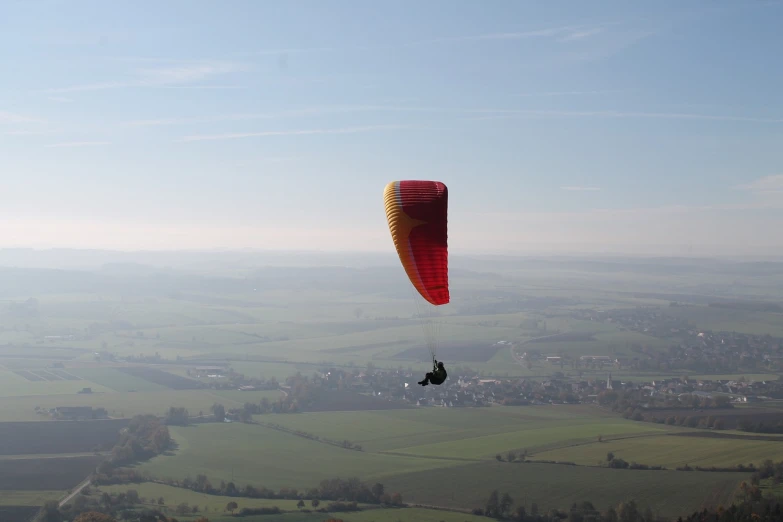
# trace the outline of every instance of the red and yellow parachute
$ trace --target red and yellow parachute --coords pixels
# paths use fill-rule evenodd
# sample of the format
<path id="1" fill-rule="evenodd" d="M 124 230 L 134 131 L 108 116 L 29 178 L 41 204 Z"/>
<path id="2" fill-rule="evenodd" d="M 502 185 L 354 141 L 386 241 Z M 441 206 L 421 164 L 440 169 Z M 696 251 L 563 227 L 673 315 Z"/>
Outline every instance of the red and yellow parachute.
<path id="1" fill-rule="evenodd" d="M 448 189 L 444 183 L 437 181 L 414 180 L 393 181 L 386 185 L 384 192 L 384 200 L 387 219 L 392 238 L 400 260 L 411 283 L 421 297 L 431 305 L 438 306 L 450 303 L 448 268 L 448 229 L 447 225 L 448 205 Z M 430 332 L 425 328 L 429 338 L 428 342 L 431 353 L 434 359 L 437 333 L 433 329 L 437 327 L 430 319 Z M 425 315 L 417 302 L 420 318 Z"/>

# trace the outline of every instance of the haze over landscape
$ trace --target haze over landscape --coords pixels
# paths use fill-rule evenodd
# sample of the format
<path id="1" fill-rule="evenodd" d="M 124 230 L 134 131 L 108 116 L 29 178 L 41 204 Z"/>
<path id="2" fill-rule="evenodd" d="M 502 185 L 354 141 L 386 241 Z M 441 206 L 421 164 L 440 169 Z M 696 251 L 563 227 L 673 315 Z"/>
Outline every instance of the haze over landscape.
<path id="1" fill-rule="evenodd" d="M 0 522 L 751 522 L 783 521 L 783 228 L 783 75 L 776 52 L 783 47 L 783 1 L 515 2 L 182 1 L 92 2 L 0 2 L 0 259 Z M 445 363 L 446 381 L 419 386 L 436 361 Z"/>

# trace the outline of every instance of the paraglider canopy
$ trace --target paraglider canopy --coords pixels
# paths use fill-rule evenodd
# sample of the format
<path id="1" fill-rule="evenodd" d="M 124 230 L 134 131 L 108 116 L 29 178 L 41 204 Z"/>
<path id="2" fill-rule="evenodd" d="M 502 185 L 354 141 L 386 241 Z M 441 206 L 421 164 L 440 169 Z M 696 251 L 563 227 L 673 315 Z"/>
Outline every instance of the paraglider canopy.
<path id="1" fill-rule="evenodd" d="M 448 200 L 448 189 L 442 182 L 417 180 L 393 181 L 385 186 L 384 197 L 386 213 L 391 235 L 401 262 L 410 281 L 422 297 L 436 307 L 450 302 L 448 271 L 447 220 Z"/>

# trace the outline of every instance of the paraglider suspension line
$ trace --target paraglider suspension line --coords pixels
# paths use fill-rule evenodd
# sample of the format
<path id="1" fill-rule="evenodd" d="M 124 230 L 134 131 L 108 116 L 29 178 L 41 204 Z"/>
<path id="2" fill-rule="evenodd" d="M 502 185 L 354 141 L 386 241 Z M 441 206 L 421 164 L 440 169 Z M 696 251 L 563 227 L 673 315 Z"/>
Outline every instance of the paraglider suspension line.
<path id="1" fill-rule="evenodd" d="M 440 326 L 434 306 L 424 300 L 414 287 L 409 286 L 417 311 L 417 316 L 421 323 L 422 330 L 431 356 L 434 362 L 436 357 L 438 345 L 438 335 Z"/>

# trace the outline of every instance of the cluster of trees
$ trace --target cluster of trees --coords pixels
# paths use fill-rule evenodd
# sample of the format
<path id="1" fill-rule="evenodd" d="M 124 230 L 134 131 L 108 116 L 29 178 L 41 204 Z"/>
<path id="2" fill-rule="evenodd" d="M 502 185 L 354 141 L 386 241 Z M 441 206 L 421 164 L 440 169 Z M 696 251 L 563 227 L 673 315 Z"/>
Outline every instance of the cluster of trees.
<path id="1" fill-rule="evenodd" d="M 133 468 L 114 467 L 110 461 L 103 461 L 98 467 L 92 478 L 93 483 L 97 485 L 127 484 L 132 483 L 140 483 L 148 479 L 143 476 L 140 472 Z"/>
<path id="2" fill-rule="evenodd" d="M 142 354 L 136 355 L 129 355 L 125 357 L 126 362 L 138 363 L 161 364 L 170 363 L 177 362 L 163 358 L 157 351 L 154 355 L 146 355 Z M 144 332 L 138 332 L 136 337 L 144 338 Z M 160 338 L 160 334 L 156 333 L 156 338 Z"/>
<path id="3" fill-rule="evenodd" d="M 318 512 L 335 512 L 356 511 L 360 510 L 356 502 L 331 502 L 325 507 L 318 507 L 322 504 L 319 499 L 313 499 L 309 502 L 312 509 L 305 509 L 307 505 L 303 499 L 300 499 L 297 506 L 302 513 L 309 513 L 314 510 Z M 239 516 L 278 514 L 282 512 L 277 506 L 254 508 L 240 508 L 238 503 L 234 501 L 230 501 L 224 509 L 232 514 L 239 509 Z"/>
<path id="4" fill-rule="evenodd" d="M 754 485 L 758 485 L 760 479 L 774 477 L 775 484 L 783 482 L 783 462 L 774 465 L 771 460 L 766 460 L 763 468 L 756 468 L 753 463 L 726 467 L 702 467 L 698 466 L 692 467 L 688 464 L 676 468 L 677 471 L 736 472 L 747 473 L 756 472 Z M 665 466 L 641 464 L 634 461 L 629 462 L 616 456 L 613 452 L 608 452 L 605 463 L 608 468 L 638 470 L 668 470 Z M 574 462 L 535 460 L 526 460 L 531 456 L 526 449 L 519 453 L 510 450 L 505 456 L 498 453 L 495 457 L 498 462 L 521 463 L 529 462 L 558 464 L 576 466 Z M 600 460 L 597 465 L 604 465 Z M 599 435 L 599 442 L 603 439 Z"/>
<path id="5" fill-rule="evenodd" d="M 343 512 L 360 511 L 359 505 L 355 502 L 331 502 L 325 507 L 319 507 L 321 502 L 317 499 L 312 499 L 311 503 L 312 509 L 305 509 L 306 505 L 303 499 L 298 501 L 297 506 L 302 513 L 310 513 L 314 511 L 321 513 L 336 512 Z M 271 507 L 241 508 L 238 514 L 244 516 L 278 514 L 282 512 L 276 505 Z M 231 502 L 227 505 L 226 509 L 232 512 L 238 508 L 237 502 Z"/>
<path id="6" fill-rule="evenodd" d="M 747 465 L 741 464 L 730 467 L 715 467 L 717 466 L 703 467 L 699 466 L 691 467 L 688 463 L 684 466 L 675 468 L 678 471 L 695 471 L 718 472 L 740 472 L 747 473 L 756 471 L 756 468 L 752 463 Z"/>
<path id="7" fill-rule="evenodd" d="M 216 403 L 210 408 L 216 422 L 222 422 L 227 419 L 248 423 L 252 422 L 252 415 L 272 413 L 296 413 L 301 411 L 299 400 L 290 394 L 275 401 L 264 398 L 258 403 L 246 402 L 243 407 L 226 409 L 223 404 Z M 191 424 L 192 418 L 185 407 L 177 407 L 171 406 L 167 412 L 164 419 L 167 425 L 187 426 Z M 204 418 L 204 413 L 200 411 L 197 418 Z"/>
<path id="8" fill-rule="evenodd" d="M 520 462 L 526 462 L 526 458 L 528 455 L 528 450 L 526 449 L 517 454 L 515 451 L 510 451 L 504 456 L 500 454 L 496 454 L 495 458 L 499 462 L 503 462 L 503 461 L 511 463 Z"/>
<path id="9" fill-rule="evenodd" d="M 134 489 L 112 494 L 105 492 L 98 496 L 92 496 L 90 488 L 85 488 L 72 502 L 60 509 L 56 501 L 49 502 L 42 510 L 36 522 L 63 522 L 71 520 L 75 522 L 114 522 L 118 520 L 138 522 L 177 522 L 176 519 L 166 517 L 158 506 L 165 506 L 163 497 L 147 499 L 139 496 L 138 492 Z M 301 498 L 296 506 L 303 512 L 343 512 L 358 511 L 359 507 L 357 501 L 333 501 L 324 506 L 319 499 L 315 498 L 310 501 L 312 509 L 305 509 L 307 505 Z M 245 507 L 241 508 L 234 500 L 225 506 L 225 511 L 242 516 L 279 514 L 283 511 L 277 506 L 257 508 Z M 174 511 L 178 516 L 189 517 L 199 514 L 200 510 L 198 506 L 182 502 L 175 507 Z M 201 517 L 194 522 L 209 522 L 207 518 Z"/>
<path id="10" fill-rule="evenodd" d="M 737 425 L 738 429 L 748 432 L 756 433 L 777 434 L 783 433 L 783 421 L 779 421 L 776 423 L 768 423 L 766 424 L 762 421 L 753 421 L 753 419 L 741 419 Z"/>
<path id="11" fill-rule="evenodd" d="M 167 426 L 154 415 L 137 415 L 132 418 L 127 426 L 120 433 L 120 439 L 113 449 L 110 459 L 102 461 L 92 475 L 93 483 L 100 484 L 138 483 L 144 480 L 140 473 L 134 469 L 122 466 L 149 459 L 164 452 L 171 447 L 173 443 Z"/>
<path id="12" fill-rule="evenodd" d="M 661 399 L 647 396 L 640 390 L 604 390 L 598 394 L 598 403 L 604 406 L 609 407 L 615 412 L 621 413 L 624 418 L 639 421 L 644 421 L 697 428 L 725 429 L 725 420 L 719 416 L 677 415 L 660 416 L 656 414 L 656 410 L 663 410 L 679 409 L 685 410 L 702 409 L 730 409 L 734 407 L 727 396 L 718 396 L 710 398 L 692 395 L 678 399 L 674 397 L 668 397 Z M 783 424 L 781 424 L 781 432 L 783 432 Z"/>
<path id="13" fill-rule="evenodd" d="M 38 515 L 35 522 L 63 522 L 67 521 L 80 522 L 116 522 L 120 520 L 134 522 L 177 522 L 177 520 L 166 516 L 160 509 L 153 509 L 143 506 L 148 500 L 140 497 L 135 490 L 113 494 L 105 493 L 99 496 L 92 496 L 90 488 L 84 488 L 80 494 L 75 497 L 73 501 L 59 508 L 57 501 L 48 501 Z M 203 517 L 191 522 L 210 522 Z M 163 505 L 162 499 L 159 499 L 158 505 Z M 149 503 L 154 504 L 154 499 L 150 499 Z M 187 514 L 191 514 L 190 509 Z"/>
<path id="14" fill-rule="evenodd" d="M 514 500 L 507 492 L 502 495 L 496 490 L 491 493 L 484 506 L 474 509 L 472 513 L 498 519 L 525 522 L 609 522 L 658 522 L 670 519 L 657 517 L 648 506 L 642 510 L 633 499 L 602 511 L 598 509 L 590 502 L 575 503 L 567 510 L 551 509 L 547 512 L 541 512 L 534 501 L 528 509 L 525 505 L 514 508 Z M 783 507 L 778 499 L 773 497 L 763 498 L 757 486 L 743 482 L 740 487 L 742 492 L 740 500 L 728 508 L 721 506 L 694 512 L 688 515 L 678 517 L 676 522 L 778 522 L 783 519 Z M 768 461 L 763 473 L 783 471 L 783 462 L 774 464 Z"/>
<path id="15" fill-rule="evenodd" d="M 289 394 L 274 401 L 264 398 L 258 403 L 246 402 L 242 408 L 232 408 L 228 410 L 228 416 L 233 419 L 248 423 L 252 421 L 252 415 L 257 415 L 273 413 L 297 413 L 301 411 L 299 402 L 296 397 L 293 397 Z"/>
<path id="16" fill-rule="evenodd" d="M 770 479 L 773 484 L 778 484 L 783 483 L 783 461 L 778 462 L 774 462 L 770 459 L 766 459 L 759 467 L 757 471 L 751 476 L 751 483 L 758 486 L 761 480 Z"/>
<path id="17" fill-rule="evenodd" d="M 167 412 L 165 418 L 165 424 L 170 425 L 187 426 L 190 422 L 190 417 L 187 409 L 183 407 L 177 407 L 171 406 Z"/>
<path id="18" fill-rule="evenodd" d="M 677 519 L 677 522 L 778 522 L 783 519 L 783 508 L 778 500 L 767 498 L 759 498 L 757 499 L 746 499 L 727 508 L 722 507 L 707 509 L 693 513 L 683 518 L 682 516 Z"/>
<path id="19" fill-rule="evenodd" d="M 663 422 L 668 425 L 674 425 L 695 428 L 710 428 L 718 430 L 722 430 L 726 428 L 724 419 L 720 417 L 715 417 L 711 415 L 706 417 L 692 416 L 676 416 L 668 415 Z M 662 421 L 658 418 L 652 417 L 651 421 L 660 423 Z"/>
<path id="20" fill-rule="evenodd" d="M 335 500 L 346 500 L 364 503 L 403 506 L 403 500 L 400 493 L 395 493 L 390 495 L 386 492 L 382 483 L 377 483 L 370 485 L 361 481 L 357 478 L 351 478 L 346 480 L 338 478 L 334 478 L 321 481 L 315 498 Z"/>
<path id="21" fill-rule="evenodd" d="M 547 512 L 541 512 L 537 504 L 533 502 L 528 509 L 524 504 L 514 508 L 514 499 L 506 492 L 501 496 L 497 490 L 493 490 L 483 507 L 475 508 L 472 513 L 502 520 L 510 520 L 522 522 L 562 522 L 566 519 L 570 522 L 657 522 L 661 519 L 656 518 L 649 507 L 642 511 L 634 500 L 621 503 L 616 507 L 611 507 L 602 513 L 590 501 L 585 501 L 579 504 L 573 503 L 569 510 L 552 509 Z"/>
<path id="22" fill-rule="evenodd" d="M 608 467 L 618 469 L 648 470 L 665 470 L 665 467 L 658 465 L 651 465 L 641 464 L 634 462 L 629 463 L 623 459 L 615 456 L 613 452 L 608 452 L 606 459 Z"/>
<path id="23" fill-rule="evenodd" d="M 308 499 L 322 501 L 326 500 L 338 502 L 352 502 L 398 506 L 404 505 L 402 495 L 398 493 L 390 494 L 385 491 L 385 487 L 380 483 L 370 484 L 362 482 L 357 478 L 344 479 L 338 478 L 323 480 L 318 488 L 311 488 L 304 491 L 300 491 L 294 488 L 283 488 L 277 491 L 264 487 L 258 487 L 248 484 L 241 488 L 233 482 L 220 481 L 219 485 L 214 485 L 205 474 L 198 474 L 195 479 L 187 478 L 181 481 L 171 480 L 156 480 L 155 482 L 188 489 L 202 493 L 225 496 L 264 499 L 274 499 L 303 500 Z"/>
<path id="24" fill-rule="evenodd" d="M 155 415 L 138 415 L 133 417 L 126 428 L 121 431 L 119 441 L 112 450 L 111 463 L 116 466 L 151 458 L 164 452 L 172 443 L 168 428 Z"/>
<path id="25" fill-rule="evenodd" d="M 297 413 L 303 411 L 307 406 L 312 405 L 319 395 L 319 390 L 326 382 L 316 377 L 310 378 L 299 375 L 288 378 L 287 383 L 290 388 L 286 395 L 275 400 L 263 398 L 257 403 L 247 402 L 240 408 L 233 408 L 226 410 L 222 404 L 213 405 L 213 412 L 219 421 L 226 418 L 247 423 L 252 422 L 252 415 L 258 415 L 274 413 Z"/>

